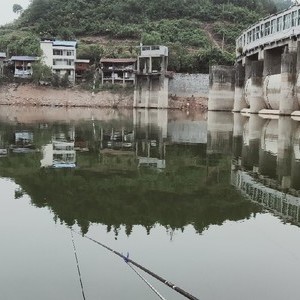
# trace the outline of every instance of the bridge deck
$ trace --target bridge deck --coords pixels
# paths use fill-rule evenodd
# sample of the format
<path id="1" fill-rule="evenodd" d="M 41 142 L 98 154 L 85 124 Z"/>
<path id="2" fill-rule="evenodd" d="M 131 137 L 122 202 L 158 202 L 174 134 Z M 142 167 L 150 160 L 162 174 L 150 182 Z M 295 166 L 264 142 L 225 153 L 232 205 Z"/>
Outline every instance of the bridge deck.
<path id="1" fill-rule="evenodd" d="M 293 38 L 296 40 L 300 34 L 300 5 L 294 5 L 288 9 L 276 14 L 267 17 L 253 25 L 246 30 L 237 38 L 236 43 L 236 55 L 237 59 L 238 59 L 244 56 L 250 55 L 260 48 L 269 45 L 275 44 Z"/>

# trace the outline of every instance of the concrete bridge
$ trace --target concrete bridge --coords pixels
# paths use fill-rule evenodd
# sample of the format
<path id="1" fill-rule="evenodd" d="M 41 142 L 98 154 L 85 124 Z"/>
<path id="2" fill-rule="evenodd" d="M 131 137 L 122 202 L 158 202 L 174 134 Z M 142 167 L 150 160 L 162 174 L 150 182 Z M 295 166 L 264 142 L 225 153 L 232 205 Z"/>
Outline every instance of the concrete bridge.
<path id="1" fill-rule="evenodd" d="M 236 63 L 234 67 L 215 66 L 211 67 L 210 74 L 210 91 L 208 107 L 211 110 L 235 111 L 236 112 L 243 111 L 251 113 L 294 115 L 300 115 L 300 5 L 294 5 L 288 9 L 279 13 L 266 17 L 244 31 L 236 40 Z"/>

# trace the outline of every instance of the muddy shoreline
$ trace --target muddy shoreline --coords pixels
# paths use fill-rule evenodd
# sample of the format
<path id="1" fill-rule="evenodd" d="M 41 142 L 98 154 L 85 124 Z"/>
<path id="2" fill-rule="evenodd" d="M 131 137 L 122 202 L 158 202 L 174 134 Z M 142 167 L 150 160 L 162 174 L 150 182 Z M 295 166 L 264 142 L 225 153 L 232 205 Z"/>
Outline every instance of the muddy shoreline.
<path id="1" fill-rule="evenodd" d="M 101 91 L 95 94 L 78 88 L 69 88 L 65 89 L 48 87 L 37 86 L 30 84 L 24 84 L 20 85 L 14 84 L 0 86 L 0 105 L 35 106 L 68 107 L 92 107 L 115 108 L 133 108 L 133 99 L 134 101 L 133 91 Z M 198 110 L 203 111 L 207 110 L 207 98 L 203 97 L 181 97 L 169 95 L 169 109 L 181 109 Z"/>

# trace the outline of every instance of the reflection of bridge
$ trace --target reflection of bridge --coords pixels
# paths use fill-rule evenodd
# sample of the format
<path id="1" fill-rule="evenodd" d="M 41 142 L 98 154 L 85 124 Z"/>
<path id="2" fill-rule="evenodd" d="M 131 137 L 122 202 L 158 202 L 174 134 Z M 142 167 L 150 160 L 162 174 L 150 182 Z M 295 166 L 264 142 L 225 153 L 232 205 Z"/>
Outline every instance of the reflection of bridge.
<path id="1" fill-rule="evenodd" d="M 230 110 L 239 111 L 246 110 L 252 113 L 267 113 L 287 115 L 300 113 L 300 95 L 299 91 L 300 83 L 300 53 L 299 49 L 300 35 L 300 5 L 295 5 L 288 9 L 277 14 L 268 17 L 254 24 L 242 33 L 238 38 L 236 44 L 236 54 L 235 81 L 232 75 L 233 69 L 215 66 L 211 71 L 211 89 L 209 105 L 209 110 Z M 225 101 L 222 101 L 222 95 L 225 95 Z"/>
<path id="2" fill-rule="evenodd" d="M 279 215 L 282 219 L 296 223 L 300 226 L 300 198 L 282 192 L 272 188 L 266 186 L 259 182 L 254 180 L 252 176 L 245 172 L 240 170 L 235 170 L 234 166 L 231 175 L 231 184 L 237 188 L 247 198 L 254 202 L 258 203 L 269 210 L 271 210 L 274 214 Z"/>

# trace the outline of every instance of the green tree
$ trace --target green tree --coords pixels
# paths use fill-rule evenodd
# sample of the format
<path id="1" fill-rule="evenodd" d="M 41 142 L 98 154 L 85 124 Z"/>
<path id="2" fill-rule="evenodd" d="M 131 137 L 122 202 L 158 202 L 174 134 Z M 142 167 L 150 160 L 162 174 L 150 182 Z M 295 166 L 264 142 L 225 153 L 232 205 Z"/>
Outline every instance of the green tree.
<path id="1" fill-rule="evenodd" d="M 23 7 L 22 6 L 18 4 L 14 4 L 13 7 L 13 12 L 18 14 L 22 12 L 23 11 Z"/>
<path id="2" fill-rule="evenodd" d="M 38 84 L 42 82 L 47 82 L 47 83 L 51 82 L 52 78 L 52 72 L 51 68 L 47 66 L 39 61 L 34 63 L 33 62 L 32 69 L 33 73 L 32 78 L 33 82 Z"/>
<path id="3" fill-rule="evenodd" d="M 161 36 L 159 32 L 153 31 L 149 33 L 143 33 L 141 38 L 141 42 L 145 45 L 160 45 L 162 42 Z"/>

